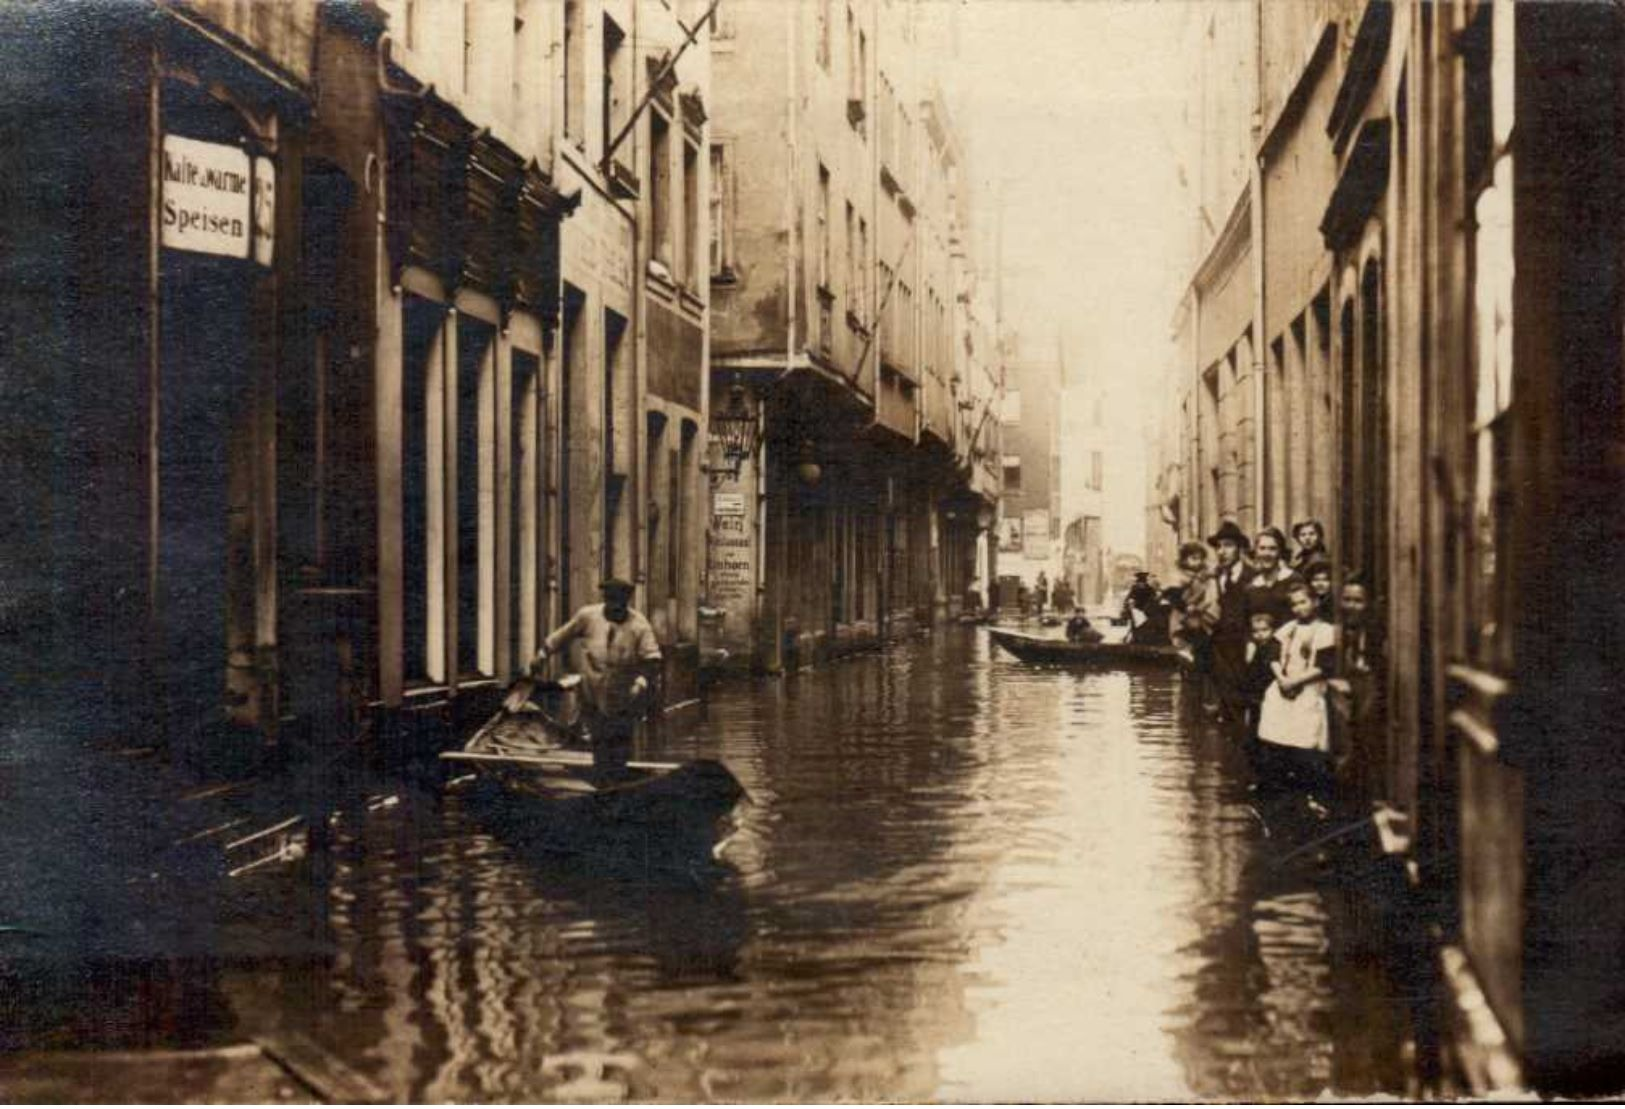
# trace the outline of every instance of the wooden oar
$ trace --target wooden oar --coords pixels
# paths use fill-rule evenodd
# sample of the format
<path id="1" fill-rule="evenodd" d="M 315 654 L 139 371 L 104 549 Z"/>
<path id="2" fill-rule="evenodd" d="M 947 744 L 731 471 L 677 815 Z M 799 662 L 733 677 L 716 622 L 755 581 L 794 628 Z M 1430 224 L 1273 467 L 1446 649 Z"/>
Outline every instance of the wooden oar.
<path id="1" fill-rule="evenodd" d="M 486 763 L 550 767 L 588 768 L 593 765 L 593 757 L 590 752 L 562 751 L 535 756 L 496 754 L 466 751 L 447 751 L 440 754 L 440 759 L 453 762 Z M 671 772 L 680 769 L 683 764 L 671 762 L 634 761 L 624 763 L 627 768 L 657 772 Z"/>

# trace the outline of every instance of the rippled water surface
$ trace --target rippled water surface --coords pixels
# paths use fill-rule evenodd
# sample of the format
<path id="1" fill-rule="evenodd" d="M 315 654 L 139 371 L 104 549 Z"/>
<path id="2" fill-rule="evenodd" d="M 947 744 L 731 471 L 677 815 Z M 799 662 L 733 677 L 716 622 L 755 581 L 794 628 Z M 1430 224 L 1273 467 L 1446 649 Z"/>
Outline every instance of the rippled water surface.
<path id="1" fill-rule="evenodd" d="M 1351 901 L 1309 854 L 1283 851 L 1250 810 L 1235 758 L 1211 731 L 1184 719 L 1178 676 L 1031 670 L 992 650 L 979 630 L 960 630 L 774 683 L 722 687 L 696 735 L 663 738 L 656 756 L 724 758 L 752 795 L 723 875 L 702 884 L 598 874 L 582 865 L 528 856 L 492 834 L 453 797 L 402 787 L 397 802 L 341 820 L 330 869 L 254 876 L 244 895 L 316 924 L 316 954 L 229 969 L 220 984 L 244 1032 L 298 1031 L 397 1096 L 421 1100 L 1017 1100 L 1199 1097 L 1265 1099 L 1403 1089 L 1403 1033 L 1382 970 L 1352 942 Z"/>

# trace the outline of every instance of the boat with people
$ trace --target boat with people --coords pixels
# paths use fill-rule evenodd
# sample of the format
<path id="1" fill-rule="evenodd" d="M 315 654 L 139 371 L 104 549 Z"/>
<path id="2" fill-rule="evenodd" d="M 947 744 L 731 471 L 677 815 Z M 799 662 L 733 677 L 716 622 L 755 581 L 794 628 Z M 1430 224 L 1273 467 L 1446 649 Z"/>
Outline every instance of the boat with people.
<path id="1" fill-rule="evenodd" d="M 580 682 L 574 674 L 554 683 L 521 679 L 495 714 L 459 750 L 441 752 L 440 759 L 454 770 L 453 784 L 469 793 L 505 834 L 544 851 L 591 855 L 634 868 L 670 864 L 685 866 L 715 858 L 734 831 L 733 812 L 746 792 L 726 766 L 716 760 L 698 759 L 681 762 L 633 760 L 614 766 L 596 764 L 592 750 L 582 744 L 576 725 L 540 701 L 568 696 Z"/>
<path id="2" fill-rule="evenodd" d="M 1037 635 L 1001 628 L 990 628 L 989 633 L 997 645 L 1022 662 L 1045 665 L 1062 665 L 1103 669 L 1179 668 L 1187 662 L 1185 656 L 1174 647 L 1099 640 L 1071 640 L 1060 637 Z"/>

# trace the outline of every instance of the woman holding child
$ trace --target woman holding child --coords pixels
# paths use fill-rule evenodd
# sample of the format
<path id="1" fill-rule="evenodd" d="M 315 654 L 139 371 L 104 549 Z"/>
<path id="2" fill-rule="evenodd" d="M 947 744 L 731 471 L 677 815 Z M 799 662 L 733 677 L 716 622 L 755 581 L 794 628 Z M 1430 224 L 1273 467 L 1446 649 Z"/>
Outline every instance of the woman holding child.
<path id="1" fill-rule="evenodd" d="M 1291 607 L 1288 595 L 1288 588 L 1301 580 L 1285 562 L 1286 538 L 1278 528 L 1271 526 L 1264 528 L 1257 533 L 1252 546 L 1254 572 L 1246 587 L 1246 611 L 1249 619 L 1254 613 L 1267 612 L 1279 627 L 1291 617 Z"/>

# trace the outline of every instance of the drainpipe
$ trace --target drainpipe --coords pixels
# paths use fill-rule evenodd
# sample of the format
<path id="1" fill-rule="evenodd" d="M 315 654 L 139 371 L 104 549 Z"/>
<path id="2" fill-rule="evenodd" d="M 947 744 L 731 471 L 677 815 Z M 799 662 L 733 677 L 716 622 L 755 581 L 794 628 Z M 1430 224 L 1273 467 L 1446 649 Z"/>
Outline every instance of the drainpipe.
<path id="1" fill-rule="evenodd" d="M 1267 430 L 1264 426 L 1265 370 L 1265 246 L 1263 152 L 1263 71 L 1262 21 L 1264 0 L 1255 0 L 1253 11 L 1254 33 L 1254 100 L 1251 125 L 1250 190 L 1250 228 L 1253 290 L 1252 359 L 1253 441 L 1251 445 L 1254 481 L 1252 493 L 1255 517 L 1255 531 L 1267 523 L 1264 517 L 1264 496 L 1266 479 L 1262 448 Z"/>

